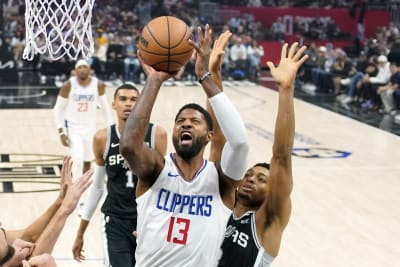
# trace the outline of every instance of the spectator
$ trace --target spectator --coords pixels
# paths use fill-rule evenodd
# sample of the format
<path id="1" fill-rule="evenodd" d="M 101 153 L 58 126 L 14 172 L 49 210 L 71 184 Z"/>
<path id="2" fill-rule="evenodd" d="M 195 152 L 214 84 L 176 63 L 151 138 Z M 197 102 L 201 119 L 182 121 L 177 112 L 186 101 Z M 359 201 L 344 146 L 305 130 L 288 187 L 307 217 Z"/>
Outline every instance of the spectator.
<path id="1" fill-rule="evenodd" d="M 398 65 L 396 62 L 392 62 L 390 65 L 391 76 L 388 84 L 381 86 L 379 86 L 377 91 L 378 95 L 380 95 L 384 108 L 382 111 L 385 113 L 389 113 L 393 111 L 398 108 L 396 105 L 394 95 L 397 95 L 399 90 L 400 90 L 400 70 Z"/>
<path id="2" fill-rule="evenodd" d="M 230 48 L 230 53 L 229 53 L 231 61 L 231 71 L 230 75 L 235 79 L 240 80 L 245 79 L 247 76 L 248 71 L 247 58 L 247 51 L 246 47 L 242 44 L 242 38 L 238 37 L 239 36 L 235 36 L 231 39 L 233 39 L 233 44 Z"/>
<path id="3" fill-rule="evenodd" d="M 257 81 L 257 76 L 260 70 L 260 62 L 261 58 L 264 54 L 264 49 L 262 45 L 260 45 L 256 39 L 252 39 L 250 44 L 247 48 L 247 52 L 249 63 L 249 79 L 252 81 Z"/>
<path id="4" fill-rule="evenodd" d="M 275 22 L 274 21 L 271 27 L 271 30 L 275 40 L 284 40 L 284 38 L 286 31 L 286 25 L 285 25 L 281 16 L 278 16 Z"/>

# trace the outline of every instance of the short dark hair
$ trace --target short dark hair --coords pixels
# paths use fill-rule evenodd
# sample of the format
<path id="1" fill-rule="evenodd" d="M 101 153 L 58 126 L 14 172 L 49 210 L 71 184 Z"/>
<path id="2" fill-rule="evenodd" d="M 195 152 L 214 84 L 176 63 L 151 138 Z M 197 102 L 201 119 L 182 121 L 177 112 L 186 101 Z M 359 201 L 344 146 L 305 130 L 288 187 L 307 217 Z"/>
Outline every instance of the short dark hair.
<path id="1" fill-rule="evenodd" d="M 211 116 L 207 110 L 206 110 L 201 106 L 195 103 L 189 103 L 180 108 L 180 109 L 176 115 L 175 120 L 175 122 L 183 110 L 188 109 L 193 109 L 198 111 L 203 114 L 204 117 L 206 121 L 209 131 L 212 131 L 213 129 L 213 122 Z"/>
<path id="2" fill-rule="evenodd" d="M 138 94 L 139 96 L 140 92 L 138 88 L 137 88 L 133 85 L 129 83 L 125 83 L 121 85 L 115 89 L 114 95 L 114 99 L 115 99 L 119 90 L 126 89 L 131 90 L 135 90 Z"/>
<path id="3" fill-rule="evenodd" d="M 253 168 L 256 167 L 262 167 L 268 169 L 266 170 L 270 170 L 270 164 L 265 162 L 259 162 L 261 163 L 256 163 L 253 167 Z"/>

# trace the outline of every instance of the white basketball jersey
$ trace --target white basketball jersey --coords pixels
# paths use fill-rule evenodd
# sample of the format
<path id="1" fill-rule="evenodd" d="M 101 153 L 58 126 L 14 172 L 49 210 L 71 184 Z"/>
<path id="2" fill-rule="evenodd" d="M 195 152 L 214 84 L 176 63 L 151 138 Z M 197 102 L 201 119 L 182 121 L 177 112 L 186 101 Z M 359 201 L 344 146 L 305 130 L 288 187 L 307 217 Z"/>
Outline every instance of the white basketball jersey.
<path id="1" fill-rule="evenodd" d="M 173 160 L 174 154 L 165 156 L 165 165 L 159 176 L 151 188 L 140 197 L 136 198 L 138 211 L 137 228 L 138 233 L 136 254 L 136 267 L 169 267 L 174 266 L 179 267 L 216 266 L 220 255 L 220 248 L 223 238 L 228 218 L 231 212 L 223 203 L 220 196 L 218 174 L 213 162 L 205 161 L 193 180 L 189 182 L 182 178 Z"/>
<path id="2" fill-rule="evenodd" d="M 71 88 L 68 99 L 68 103 L 67 103 L 65 119 L 70 122 L 81 124 L 92 123 L 96 123 L 97 106 L 98 90 L 98 79 L 95 77 L 90 77 L 91 81 L 88 85 L 84 87 L 79 84 L 76 77 L 71 77 L 70 80 Z"/>

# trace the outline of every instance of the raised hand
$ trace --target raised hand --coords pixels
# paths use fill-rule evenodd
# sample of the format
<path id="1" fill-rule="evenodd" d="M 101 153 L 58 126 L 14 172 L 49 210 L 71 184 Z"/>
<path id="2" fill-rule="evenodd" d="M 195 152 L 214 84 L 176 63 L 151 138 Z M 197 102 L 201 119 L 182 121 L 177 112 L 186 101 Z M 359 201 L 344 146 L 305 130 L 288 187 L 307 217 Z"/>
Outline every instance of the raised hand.
<path id="1" fill-rule="evenodd" d="M 232 34 L 230 31 L 225 31 L 214 41 L 214 45 L 210 56 L 209 63 L 209 71 L 213 74 L 220 73 L 221 71 L 221 67 L 223 62 L 223 58 L 225 53 L 225 49 Z"/>
<path id="2" fill-rule="evenodd" d="M 60 191 L 59 196 L 58 198 L 62 201 L 64 198 L 67 191 L 68 185 L 73 182 L 72 181 L 71 173 L 72 167 L 72 158 L 69 156 L 65 156 L 63 160 L 63 161 L 60 178 Z"/>
<path id="3" fill-rule="evenodd" d="M 170 73 L 163 71 L 158 71 L 144 61 L 140 54 L 140 52 L 138 49 L 137 56 L 137 57 L 141 65 L 143 70 L 147 77 L 152 76 L 150 77 L 154 77 L 162 82 L 166 81 L 167 80 L 175 74 L 176 73 Z"/>
<path id="4" fill-rule="evenodd" d="M 208 67 L 211 49 L 212 39 L 212 31 L 208 23 L 205 26 L 204 36 L 201 27 L 197 27 L 198 37 L 198 44 L 197 44 L 191 40 L 189 40 L 190 44 L 193 46 L 196 51 L 196 55 L 195 70 L 197 77 L 201 77 L 202 75 L 208 71 Z"/>
<path id="5" fill-rule="evenodd" d="M 302 55 L 306 49 L 306 46 L 302 46 L 299 50 L 298 47 L 298 43 L 296 42 L 291 45 L 289 51 L 287 51 L 288 47 L 287 43 L 284 44 L 281 51 L 281 58 L 278 66 L 276 68 L 271 61 L 268 61 L 267 64 L 270 69 L 272 77 L 273 77 L 280 88 L 288 88 L 292 89 L 294 87 L 294 83 L 296 76 L 298 70 L 303 63 L 308 59 L 308 55 Z"/>
<path id="6" fill-rule="evenodd" d="M 68 186 L 64 199 L 60 208 L 68 214 L 72 213 L 72 212 L 75 208 L 81 196 L 85 190 L 89 187 L 92 182 L 91 177 L 93 174 L 93 169 L 90 169 L 90 170 L 86 172 L 79 178 L 73 183 L 72 182 L 72 178 L 70 172 L 65 176 L 66 182 Z"/>

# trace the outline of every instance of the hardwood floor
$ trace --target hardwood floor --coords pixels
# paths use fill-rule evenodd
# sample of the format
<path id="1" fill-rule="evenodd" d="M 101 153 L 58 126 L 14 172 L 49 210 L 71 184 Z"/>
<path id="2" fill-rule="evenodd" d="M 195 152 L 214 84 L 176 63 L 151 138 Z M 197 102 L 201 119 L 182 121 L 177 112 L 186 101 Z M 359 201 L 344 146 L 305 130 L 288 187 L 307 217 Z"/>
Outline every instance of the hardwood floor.
<path id="1" fill-rule="evenodd" d="M 283 237 L 280 253 L 272 265 L 278 267 L 306 266 L 311 267 L 329 266 L 370 267 L 382 266 L 389 267 L 400 266 L 400 248 L 397 243 L 400 238 L 400 149 L 400 137 L 396 135 L 296 98 L 295 102 L 296 122 L 296 132 L 293 155 L 294 186 L 292 195 L 293 207 L 292 216 Z M 22 193 L 15 193 L 21 191 L 56 190 L 61 156 L 69 152 L 59 142 L 53 119 L 52 109 L 42 109 L 0 109 L 0 183 L 4 184 L 0 197 L 3 208 L 0 218 L 3 226 L 9 229 L 24 227 L 43 211 L 57 197 L 58 191 Z M 250 142 L 250 163 L 270 160 L 274 125 L 277 107 L 277 92 L 260 86 L 230 83 L 225 85 L 225 91 L 238 109 L 247 126 Z M 71 248 L 79 222 L 76 213 L 70 217 L 57 243 L 54 253 L 59 266 L 101 266 L 102 253 L 101 240 L 101 217 L 98 210 L 88 228 L 85 246 L 87 261 L 79 264 L 72 260 Z M 152 121 L 167 128 L 170 141 L 174 117 L 179 107 L 188 102 L 205 103 L 205 98 L 200 86 L 172 86 L 162 88 L 152 115 Z M 114 86 L 108 86 L 107 91 L 110 101 Z M 4 192 L 5 186 L 15 192 Z M 104 124 L 100 118 L 98 128 Z M 167 150 L 172 151 L 171 141 Z M 37 183 L 45 180 L 49 183 Z"/>

